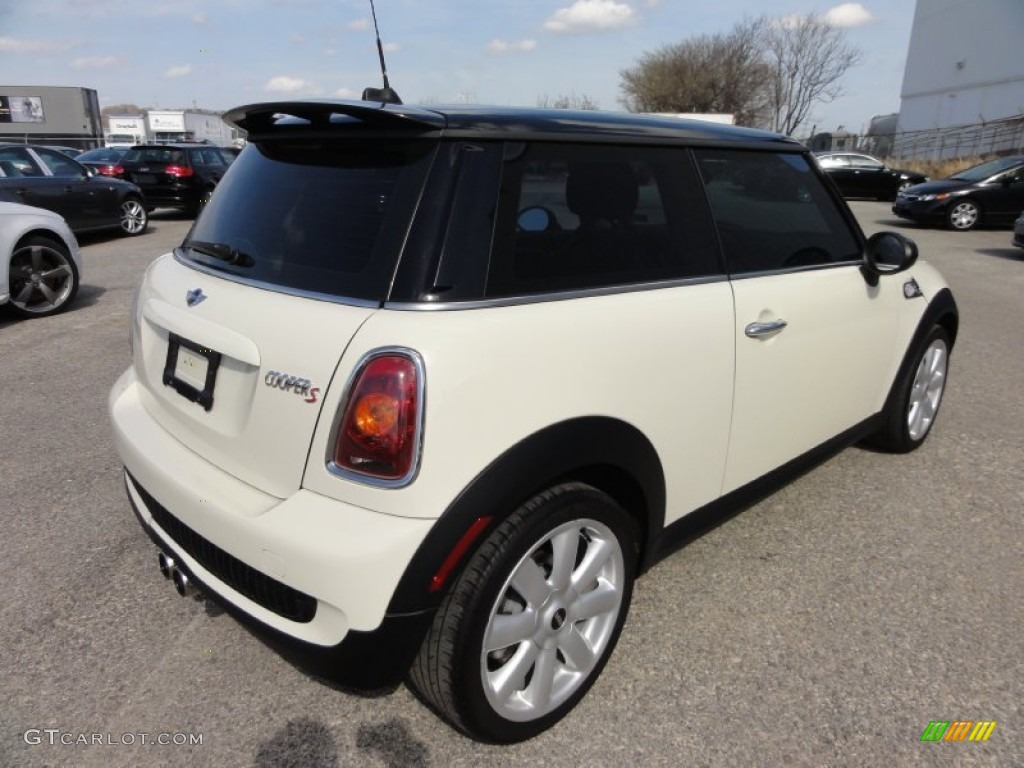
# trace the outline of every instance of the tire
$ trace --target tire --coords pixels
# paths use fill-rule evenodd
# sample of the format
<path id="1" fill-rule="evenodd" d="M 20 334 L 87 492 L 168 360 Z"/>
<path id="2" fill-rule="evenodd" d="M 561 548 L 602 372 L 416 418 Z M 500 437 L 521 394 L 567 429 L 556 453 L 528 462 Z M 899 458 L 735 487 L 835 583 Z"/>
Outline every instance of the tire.
<path id="1" fill-rule="evenodd" d="M 964 199 L 957 202 L 951 207 L 947 213 L 947 223 L 950 228 L 959 231 L 967 231 L 972 229 L 980 222 L 981 216 L 981 210 L 978 204 L 970 199 Z"/>
<path id="2" fill-rule="evenodd" d="M 935 326 L 918 347 L 912 364 L 908 369 L 892 400 L 890 409 L 883 413 L 883 424 L 879 432 L 867 441 L 871 445 L 893 453 L 906 453 L 914 450 L 922 445 L 930 432 L 938 413 L 945 387 L 951 345 L 947 331 L 940 326 Z"/>
<path id="3" fill-rule="evenodd" d="M 22 240 L 13 250 L 9 270 L 10 311 L 21 317 L 42 317 L 56 314 L 64 310 L 76 296 L 79 285 L 79 276 L 77 268 L 65 244 L 59 240 L 37 235 Z"/>
<path id="4" fill-rule="evenodd" d="M 480 546 L 443 601 L 411 671 L 411 684 L 440 714 L 473 738 L 488 742 L 511 743 L 533 737 L 555 724 L 576 705 L 599 675 L 614 648 L 628 613 L 637 561 L 637 533 L 631 518 L 608 495 L 582 483 L 567 483 L 539 493 L 502 522 Z"/>
<path id="5" fill-rule="evenodd" d="M 121 216 L 119 222 L 120 231 L 127 236 L 136 236 L 144 233 L 148 225 L 148 212 L 142 201 L 136 197 L 126 197 L 121 204 Z"/>

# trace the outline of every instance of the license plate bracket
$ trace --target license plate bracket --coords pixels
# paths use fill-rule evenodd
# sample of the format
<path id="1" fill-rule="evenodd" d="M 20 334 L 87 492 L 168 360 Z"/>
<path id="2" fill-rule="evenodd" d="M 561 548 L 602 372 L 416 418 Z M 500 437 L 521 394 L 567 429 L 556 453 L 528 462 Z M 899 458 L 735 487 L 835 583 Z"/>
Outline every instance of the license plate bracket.
<path id="1" fill-rule="evenodd" d="M 171 387 L 188 400 L 202 406 L 206 412 L 211 410 L 214 400 L 213 396 L 217 373 L 222 357 L 221 353 L 202 346 L 173 333 L 169 333 L 167 356 L 162 378 L 164 385 Z M 205 372 L 201 369 L 205 362 Z"/>

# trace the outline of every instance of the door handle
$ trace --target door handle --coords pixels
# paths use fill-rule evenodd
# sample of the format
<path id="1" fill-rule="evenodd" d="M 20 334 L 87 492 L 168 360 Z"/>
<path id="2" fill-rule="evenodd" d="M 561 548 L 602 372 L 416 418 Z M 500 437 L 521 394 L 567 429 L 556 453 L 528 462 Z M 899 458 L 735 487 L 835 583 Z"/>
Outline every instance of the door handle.
<path id="1" fill-rule="evenodd" d="M 781 331 L 786 328 L 788 324 L 785 320 L 779 319 L 774 321 L 764 322 L 755 322 L 748 324 L 745 328 L 745 335 L 751 338 L 757 338 L 767 336 Z"/>

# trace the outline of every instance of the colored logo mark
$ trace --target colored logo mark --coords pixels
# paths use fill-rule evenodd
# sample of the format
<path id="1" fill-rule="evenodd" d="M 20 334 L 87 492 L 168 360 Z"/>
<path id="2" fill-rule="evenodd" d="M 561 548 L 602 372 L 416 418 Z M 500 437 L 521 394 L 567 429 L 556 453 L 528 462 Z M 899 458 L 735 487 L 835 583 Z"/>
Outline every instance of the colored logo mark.
<path id="1" fill-rule="evenodd" d="M 987 741 L 997 725 L 997 721 L 930 721 L 921 737 L 921 741 L 929 742 L 948 741 L 973 741 L 978 742 Z"/>

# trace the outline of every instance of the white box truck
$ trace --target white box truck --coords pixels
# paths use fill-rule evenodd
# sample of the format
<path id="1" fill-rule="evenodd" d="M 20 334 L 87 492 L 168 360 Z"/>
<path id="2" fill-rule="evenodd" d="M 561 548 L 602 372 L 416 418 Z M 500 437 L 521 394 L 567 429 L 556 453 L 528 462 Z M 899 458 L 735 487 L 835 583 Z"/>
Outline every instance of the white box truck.
<path id="1" fill-rule="evenodd" d="M 104 146 L 109 147 L 128 147 L 145 142 L 147 134 L 145 123 L 145 118 L 141 115 L 110 115 L 107 119 L 107 132 L 104 139 Z"/>

